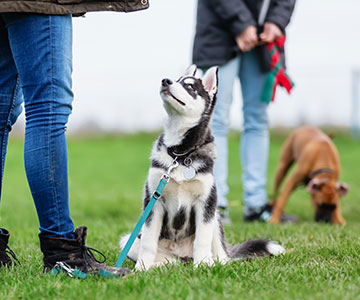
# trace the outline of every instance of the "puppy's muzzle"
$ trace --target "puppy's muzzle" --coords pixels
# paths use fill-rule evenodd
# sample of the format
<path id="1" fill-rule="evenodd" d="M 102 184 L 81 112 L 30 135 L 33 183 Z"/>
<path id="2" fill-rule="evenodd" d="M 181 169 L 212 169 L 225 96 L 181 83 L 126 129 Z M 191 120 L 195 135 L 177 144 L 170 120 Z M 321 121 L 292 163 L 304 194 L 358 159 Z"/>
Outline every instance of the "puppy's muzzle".
<path id="1" fill-rule="evenodd" d="M 317 210 L 315 216 L 315 220 L 316 222 L 320 222 L 331 223 L 332 221 L 332 216 L 334 211 L 336 207 L 336 204 L 324 204 L 324 203 L 317 206 Z"/>

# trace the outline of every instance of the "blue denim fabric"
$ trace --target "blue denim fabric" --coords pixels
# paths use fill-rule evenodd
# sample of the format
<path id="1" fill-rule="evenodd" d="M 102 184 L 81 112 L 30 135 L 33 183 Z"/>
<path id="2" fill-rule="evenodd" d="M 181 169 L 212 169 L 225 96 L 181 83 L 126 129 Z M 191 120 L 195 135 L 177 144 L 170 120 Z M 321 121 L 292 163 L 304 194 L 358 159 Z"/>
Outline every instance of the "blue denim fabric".
<path id="1" fill-rule="evenodd" d="M 244 194 L 244 204 L 246 208 L 255 208 L 260 207 L 267 203 L 266 180 L 267 165 L 269 145 L 269 140 L 267 110 L 267 105 L 259 99 L 262 90 L 266 75 L 261 71 L 258 58 L 255 51 L 250 51 L 242 54 L 227 63 L 227 64 L 220 66 L 218 71 L 219 81 L 217 100 L 212 121 L 212 132 L 214 136 L 217 150 L 217 159 L 214 166 L 215 181 L 217 186 L 218 196 L 218 206 L 227 207 L 228 203 L 226 196 L 228 192 L 227 178 L 228 176 L 228 141 L 227 137 L 230 123 L 230 109 L 233 98 L 233 87 L 235 78 L 239 77 L 241 84 L 243 103 L 243 110 L 244 122 L 241 145 L 242 179 Z"/>
<path id="2" fill-rule="evenodd" d="M 21 111 L 21 105 L 24 100 L 26 122 L 24 158 L 26 174 L 37 211 L 40 225 L 40 233 L 44 235 L 73 238 L 74 226 L 70 216 L 68 190 L 67 151 L 65 133 L 69 115 L 71 114 L 73 97 L 71 76 L 72 72 L 72 20 L 70 15 L 64 16 L 54 16 L 8 13 L 2 13 L 0 17 L 0 128 L 2 167 L 4 167 L 8 134 Z"/>

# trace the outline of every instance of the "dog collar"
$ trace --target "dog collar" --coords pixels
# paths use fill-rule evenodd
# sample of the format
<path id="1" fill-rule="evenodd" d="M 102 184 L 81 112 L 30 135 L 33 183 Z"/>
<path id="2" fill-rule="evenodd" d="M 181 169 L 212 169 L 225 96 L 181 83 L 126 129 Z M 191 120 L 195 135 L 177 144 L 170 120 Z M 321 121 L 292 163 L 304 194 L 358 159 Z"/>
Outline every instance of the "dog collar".
<path id="1" fill-rule="evenodd" d="M 330 174 L 334 174 L 334 171 L 328 168 L 320 168 L 322 169 L 318 169 L 309 174 L 309 176 L 307 176 L 304 180 L 304 184 L 306 185 L 315 177 L 320 174 L 325 173 Z"/>
<path id="2" fill-rule="evenodd" d="M 199 145 L 194 146 L 194 147 L 187 151 L 178 153 L 173 149 L 176 147 L 168 147 L 167 149 L 167 153 L 174 159 L 180 160 L 184 161 L 191 154 L 203 146 L 212 142 L 213 141 L 207 141 Z"/>
<path id="3" fill-rule="evenodd" d="M 180 153 L 178 153 L 172 150 L 169 149 L 171 148 L 167 148 L 167 151 L 168 153 L 173 159 L 182 158 L 186 159 L 190 154 L 197 150 L 200 146 L 196 146 L 190 150 L 186 152 Z"/>
<path id="4" fill-rule="evenodd" d="M 189 181 L 195 178 L 197 172 L 195 168 L 192 165 L 193 162 L 191 158 L 191 154 L 201 147 L 211 142 L 207 141 L 202 144 L 194 146 L 194 147 L 187 151 L 186 152 L 178 153 L 171 149 L 171 147 L 167 149 L 168 154 L 176 161 L 177 161 L 186 167 L 183 170 L 183 174 L 185 179 Z"/>

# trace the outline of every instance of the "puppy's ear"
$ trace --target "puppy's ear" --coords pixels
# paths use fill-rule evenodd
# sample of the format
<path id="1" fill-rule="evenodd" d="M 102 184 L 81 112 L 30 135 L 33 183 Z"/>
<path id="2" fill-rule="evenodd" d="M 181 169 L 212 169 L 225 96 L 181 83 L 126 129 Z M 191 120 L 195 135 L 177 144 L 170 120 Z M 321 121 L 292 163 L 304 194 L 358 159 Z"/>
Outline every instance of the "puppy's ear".
<path id="1" fill-rule="evenodd" d="M 202 83 L 204 87 L 204 88 L 208 93 L 210 95 L 211 99 L 213 99 L 217 92 L 218 84 L 218 75 L 217 77 L 218 67 L 216 66 L 209 69 L 208 69 L 202 79 Z"/>
<path id="2" fill-rule="evenodd" d="M 318 192 L 320 192 L 322 187 L 325 183 L 325 181 L 324 180 L 320 180 L 316 178 L 314 178 L 308 183 L 306 188 L 308 192 L 312 195 L 313 195 Z"/>
<path id="3" fill-rule="evenodd" d="M 197 70 L 197 66 L 194 64 L 191 65 L 191 66 L 186 69 L 184 76 L 195 76 Z"/>
<path id="4" fill-rule="evenodd" d="M 336 187 L 340 197 L 345 196 L 348 192 L 349 188 L 347 184 L 345 183 L 341 183 L 337 182 L 336 185 Z"/>

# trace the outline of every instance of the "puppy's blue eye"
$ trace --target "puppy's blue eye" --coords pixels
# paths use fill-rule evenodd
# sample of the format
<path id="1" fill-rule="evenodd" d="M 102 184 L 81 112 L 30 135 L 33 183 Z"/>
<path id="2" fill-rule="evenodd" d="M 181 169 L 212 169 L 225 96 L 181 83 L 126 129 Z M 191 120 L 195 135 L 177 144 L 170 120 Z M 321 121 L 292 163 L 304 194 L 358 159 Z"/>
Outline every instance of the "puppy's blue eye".
<path id="1" fill-rule="evenodd" d="M 195 90 L 194 89 L 193 85 L 189 84 L 187 84 L 186 87 L 187 88 L 191 90 Z"/>

